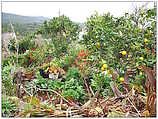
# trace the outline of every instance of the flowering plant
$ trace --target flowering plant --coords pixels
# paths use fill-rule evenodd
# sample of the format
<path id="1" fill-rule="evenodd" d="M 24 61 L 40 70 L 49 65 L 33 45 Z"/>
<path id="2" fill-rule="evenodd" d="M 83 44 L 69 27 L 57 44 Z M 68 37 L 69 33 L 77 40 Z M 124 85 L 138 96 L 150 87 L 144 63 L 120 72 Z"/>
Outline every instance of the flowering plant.
<path id="1" fill-rule="evenodd" d="M 30 50 L 23 51 L 25 52 L 24 55 L 24 66 L 29 66 L 31 63 L 32 65 L 32 63 L 35 59 L 33 56 L 33 54 L 35 50 L 35 48 L 31 48 Z"/>
<path id="2" fill-rule="evenodd" d="M 82 70 L 84 66 L 88 63 L 87 61 L 88 53 L 88 49 L 87 51 L 83 50 L 80 51 L 82 52 L 80 52 L 75 60 L 76 67 L 77 65 L 81 71 Z"/>

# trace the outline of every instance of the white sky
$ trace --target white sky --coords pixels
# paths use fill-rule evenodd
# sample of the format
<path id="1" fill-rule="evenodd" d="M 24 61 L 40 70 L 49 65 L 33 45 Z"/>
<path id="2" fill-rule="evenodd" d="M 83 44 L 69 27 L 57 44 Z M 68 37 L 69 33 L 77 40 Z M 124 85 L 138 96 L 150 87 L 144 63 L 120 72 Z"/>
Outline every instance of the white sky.
<path id="1" fill-rule="evenodd" d="M 109 12 L 113 15 L 116 16 L 120 16 L 124 14 L 126 12 L 131 12 L 134 8 L 136 6 L 140 6 L 146 3 L 147 3 L 147 2 L 2 2 L 2 12 L 13 13 L 21 15 L 30 16 L 42 16 L 52 18 L 50 17 L 58 16 L 59 10 L 60 9 L 61 14 L 63 14 L 69 17 L 70 17 L 71 20 L 78 22 L 82 22 L 86 21 L 86 18 L 90 16 L 95 10 L 99 12 L 100 14 Z M 154 6 L 154 2 L 149 2 L 148 3 L 148 7 L 150 8 Z"/>

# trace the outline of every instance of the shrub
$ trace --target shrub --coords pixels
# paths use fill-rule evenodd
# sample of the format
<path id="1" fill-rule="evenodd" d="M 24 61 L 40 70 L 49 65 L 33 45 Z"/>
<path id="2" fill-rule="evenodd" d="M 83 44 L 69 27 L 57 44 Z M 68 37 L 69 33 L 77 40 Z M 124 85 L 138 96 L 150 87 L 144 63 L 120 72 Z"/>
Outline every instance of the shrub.
<path id="1" fill-rule="evenodd" d="M 99 58 L 99 60 L 105 60 L 109 67 L 118 71 L 120 76 L 124 76 L 126 71 L 129 69 L 133 71 L 137 71 L 139 72 L 136 67 L 144 65 L 154 68 L 156 65 L 156 47 L 155 43 L 156 39 L 155 34 L 156 23 L 155 19 L 156 17 L 156 13 L 155 8 L 153 9 L 139 9 L 137 13 L 135 14 L 136 13 L 129 14 L 127 13 L 123 16 L 118 18 L 114 17 L 108 13 L 103 15 L 99 15 L 98 13 L 94 14 L 90 17 L 86 23 L 86 33 L 84 34 L 82 42 L 87 48 L 91 52 Z M 129 80 L 133 83 L 135 81 Z M 135 80 L 135 78 L 132 79 Z"/>
<path id="2" fill-rule="evenodd" d="M 36 75 L 37 77 L 38 78 L 34 80 L 35 85 L 40 88 L 43 89 L 47 89 L 48 87 L 48 82 L 49 80 L 44 79 L 40 74 L 39 70 Z"/>
<path id="3" fill-rule="evenodd" d="M 69 66 L 70 67 L 73 65 L 75 65 L 75 61 L 77 57 L 81 50 L 85 48 L 84 46 L 79 44 L 75 41 L 71 43 L 71 45 L 68 50 L 68 54 L 67 54 L 61 58 L 60 59 L 60 64 L 59 64 L 61 68 L 63 68 L 67 71 Z"/>
<path id="4" fill-rule="evenodd" d="M 62 82 L 57 79 L 56 80 L 52 80 L 44 79 L 42 76 L 41 77 L 39 71 L 36 75 L 37 77 L 38 78 L 34 80 L 36 86 L 42 89 L 51 89 L 56 90 L 62 93 L 62 95 L 66 98 L 72 98 L 76 100 L 83 101 L 85 94 L 85 92 L 83 86 L 84 85 L 82 79 L 80 77 L 80 73 L 78 69 L 74 68 L 70 68 L 67 73 L 66 78 L 66 79 L 62 81 Z"/>
<path id="5" fill-rule="evenodd" d="M 23 66 L 26 67 L 30 66 L 28 67 L 34 67 L 38 66 L 43 63 L 44 63 L 44 62 L 46 58 L 45 56 L 46 56 L 47 49 L 39 48 L 30 48 L 29 50 L 25 50 L 27 51 L 23 54 L 22 55 L 22 61 L 20 62 L 23 62 Z"/>
<path id="6" fill-rule="evenodd" d="M 20 54 L 23 53 L 27 50 L 28 50 L 32 48 L 36 48 L 37 46 L 35 42 L 33 37 L 29 36 L 25 36 L 23 39 L 18 42 L 19 48 L 19 52 Z"/>
<path id="7" fill-rule="evenodd" d="M 6 117 L 10 117 L 11 113 L 13 113 L 17 110 L 16 105 L 12 102 L 9 101 L 8 98 L 7 98 L 3 96 L 2 99 L 2 106 L 1 104 L 2 108 L 2 116 L 4 117 L 8 116 Z M 12 116 L 13 116 L 13 115 L 12 114 Z"/>
<path id="8" fill-rule="evenodd" d="M 70 97 L 77 100 L 81 100 L 82 101 L 84 99 L 85 93 L 83 86 L 83 84 L 84 84 L 82 79 L 80 77 L 80 73 L 78 69 L 76 68 L 69 68 L 68 73 L 67 71 L 66 79 L 63 86 L 61 87 L 63 87 L 62 90 L 63 92 L 62 93 L 64 97 L 68 98 Z"/>
<path id="9" fill-rule="evenodd" d="M 11 76 L 11 74 L 14 75 L 13 72 L 14 74 L 15 68 L 12 64 L 10 64 L 4 67 L 2 67 L 2 87 L 5 88 L 5 91 L 3 92 L 3 89 L 2 92 L 6 94 L 6 95 L 13 96 L 15 93 L 15 85 L 13 83 L 13 76 Z"/>
<path id="10" fill-rule="evenodd" d="M 51 42 L 54 46 L 54 55 L 58 58 L 64 54 L 66 54 L 68 51 L 69 44 L 74 40 L 78 39 L 78 34 L 80 30 L 79 25 L 74 23 L 67 17 L 63 15 L 64 16 L 56 17 L 55 17 L 48 22 L 46 20 L 40 30 L 40 33 L 47 38 L 51 38 L 52 40 L 52 42 Z"/>
<path id="11" fill-rule="evenodd" d="M 92 88 L 95 92 L 98 90 L 100 90 L 102 96 L 113 95 L 110 85 L 111 80 L 112 82 L 112 77 L 107 73 L 106 75 L 105 72 L 94 72 L 93 77 L 91 80 L 91 84 Z"/>

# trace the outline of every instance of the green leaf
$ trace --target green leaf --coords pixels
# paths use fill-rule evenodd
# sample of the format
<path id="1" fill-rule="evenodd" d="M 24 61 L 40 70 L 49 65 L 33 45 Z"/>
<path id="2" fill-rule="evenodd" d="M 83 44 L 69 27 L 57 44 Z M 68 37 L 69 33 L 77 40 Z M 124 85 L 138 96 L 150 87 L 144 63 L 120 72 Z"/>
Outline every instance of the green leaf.
<path id="1" fill-rule="evenodd" d="M 31 104 L 30 103 L 26 103 L 25 105 L 24 103 L 24 111 L 27 112 L 31 111 L 33 108 Z"/>

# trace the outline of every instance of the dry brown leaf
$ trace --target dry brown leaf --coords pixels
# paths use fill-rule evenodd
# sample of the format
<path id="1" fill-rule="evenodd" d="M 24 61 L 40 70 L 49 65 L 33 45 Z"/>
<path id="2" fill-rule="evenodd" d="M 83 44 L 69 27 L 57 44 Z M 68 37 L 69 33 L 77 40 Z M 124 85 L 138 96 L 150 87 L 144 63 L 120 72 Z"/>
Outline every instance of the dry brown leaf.
<path id="1" fill-rule="evenodd" d="M 88 108 L 90 106 L 91 102 L 91 100 L 88 100 L 83 106 L 82 104 L 82 109 Z"/>
<path id="2" fill-rule="evenodd" d="M 66 116 L 64 112 L 63 111 L 55 110 L 54 112 L 54 116 Z"/>
<path id="3" fill-rule="evenodd" d="M 34 77 L 35 74 L 33 70 L 32 72 L 27 72 L 24 74 L 27 79 L 30 80 Z"/>
<path id="4" fill-rule="evenodd" d="M 56 109 L 62 109 L 66 110 L 68 107 L 68 105 L 66 104 L 56 104 Z"/>
<path id="5" fill-rule="evenodd" d="M 122 97 L 122 93 L 121 93 L 114 83 L 115 82 L 110 82 L 110 85 L 115 95 L 115 96 L 120 97 Z"/>
<path id="6" fill-rule="evenodd" d="M 126 113 L 121 112 L 114 110 L 111 111 L 113 112 L 108 112 L 110 113 L 106 116 L 108 117 L 112 118 L 110 117 L 116 117 L 114 118 L 119 117 L 125 117 Z"/>
<path id="7" fill-rule="evenodd" d="M 144 117 L 149 117 L 150 115 L 149 111 L 147 110 L 144 111 L 140 114 Z"/>
<path id="8" fill-rule="evenodd" d="M 98 112 L 94 109 L 90 109 L 89 113 L 88 114 L 88 115 L 94 117 L 92 116 L 97 116 L 98 114 Z"/>
<path id="9" fill-rule="evenodd" d="M 100 107 L 96 107 L 95 109 L 98 113 L 102 114 L 103 112 L 102 108 Z"/>

